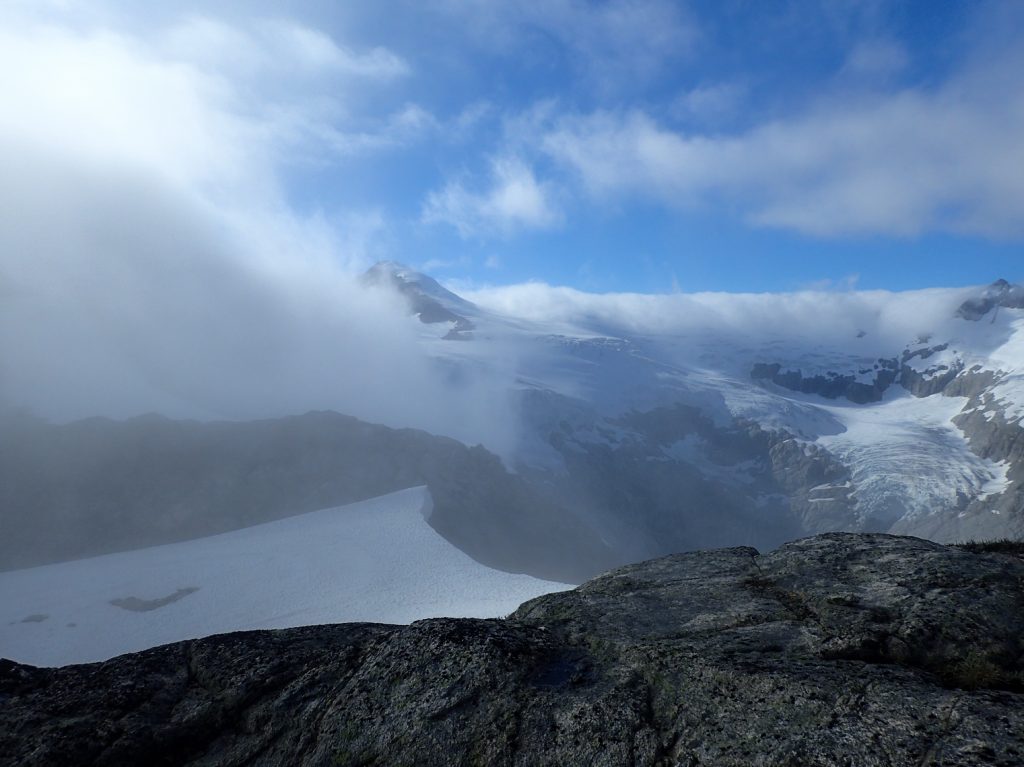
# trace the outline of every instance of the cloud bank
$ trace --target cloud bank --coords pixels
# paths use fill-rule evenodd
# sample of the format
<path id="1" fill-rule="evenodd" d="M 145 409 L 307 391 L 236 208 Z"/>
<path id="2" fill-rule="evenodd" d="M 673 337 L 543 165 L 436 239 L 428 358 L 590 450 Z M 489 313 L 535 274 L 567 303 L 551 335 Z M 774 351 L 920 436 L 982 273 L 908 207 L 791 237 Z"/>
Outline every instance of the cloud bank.
<path id="1" fill-rule="evenodd" d="M 520 0 L 497 2 L 490 0 L 445 0 L 432 6 L 435 13 L 458 24 L 464 37 L 490 52 L 512 57 L 543 55 L 539 51 L 549 46 L 557 48 L 567 61 L 579 83 L 589 90 L 607 94 L 635 89 L 639 83 L 648 83 L 670 71 L 673 65 L 693 55 L 700 35 L 698 24 L 688 12 L 685 5 L 667 0 L 607 0 L 597 3 L 586 0 L 550 0 L 542 3 Z"/>
<path id="2" fill-rule="evenodd" d="M 355 247 L 361 227 L 317 212 L 299 213 L 288 197 L 290 169 L 311 155 L 331 158 L 338 132 L 331 119 L 360 89 L 403 77 L 407 67 L 399 57 L 381 48 L 352 50 L 311 29 L 273 20 L 241 26 L 195 16 L 141 36 L 104 24 L 58 25 L 15 8 L 0 29 L 0 283 L 0 403 L 61 420 L 93 415 L 126 416 L 149 411 L 187 417 L 249 418 L 330 408 L 391 425 L 416 426 L 474 442 L 501 443 L 508 422 L 500 388 L 467 374 L 456 383 L 419 349 L 416 326 L 395 294 L 363 287 L 353 277 L 369 259 Z"/>
<path id="3" fill-rule="evenodd" d="M 589 4 L 567 0 L 529 11 L 520 4 L 473 3 L 463 16 L 489 20 L 498 49 L 508 46 L 527 58 L 537 47 L 525 30 L 540 30 L 582 68 L 608 85 L 597 98 L 579 98 L 582 88 L 504 112 L 503 128 L 490 151 L 517 156 L 519 174 L 559 204 L 559 213 L 569 224 L 588 207 L 617 213 L 625 200 L 687 213 L 734 218 L 754 228 L 781 229 L 817 238 L 884 237 L 906 238 L 935 233 L 973 236 L 995 241 L 1018 240 L 1024 232 L 1024 140 L 1024 85 L 1016 73 L 1024 70 L 1024 54 L 1018 37 L 1023 17 L 1018 3 L 978 2 L 942 66 L 922 78 L 908 49 L 878 21 L 855 24 L 847 17 L 889 17 L 880 7 L 839 4 L 813 10 L 844 30 L 834 69 L 808 94 L 758 95 L 756 71 L 687 85 L 670 97 L 643 97 L 669 65 L 714 49 L 713 31 L 659 2 Z M 461 232 L 507 234 L 512 217 L 501 217 L 484 193 L 467 193 L 472 184 L 461 179 L 427 195 L 427 221 L 452 223 Z M 633 84 L 635 98 L 614 86 L 623 80 Z M 488 219 L 506 226 L 481 226 Z"/>
<path id="4" fill-rule="evenodd" d="M 920 290 L 903 292 L 850 290 L 841 284 L 838 290 L 809 289 L 790 293 L 721 293 L 717 292 L 656 294 L 617 293 L 597 294 L 540 283 L 525 284 L 464 291 L 463 295 L 488 310 L 538 323 L 545 328 L 565 328 L 566 332 L 601 333 L 610 335 L 665 337 L 673 342 L 691 365 L 702 346 L 726 342 L 749 350 L 737 360 L 744 366 L 763 347 L 778 341 L 793 342 L 788 348 L 865 356 L 890 356 L 922 336 L 962 331 L 965 323 L 954 318 L 956 308 L 969 296 L 977 294 L 977 288 Z"/>
<path id="5" fill-rule="evenodd" d="M 424 205 L 422 219 L 427 223 L 445 222 L 455 227 L 464 238 L 496 232 L 509 234 L 519 229 L 544 229 L 553 227 L 561 221 L 562 215 L 554 200 L 550 185 L 539 182 L 530 167 L 516 157 L 503 157 L 491 161 L 491 187 L 482 191 L 471 191 L 458 181 L 451 181 L 442 189 L 429 194 Z"/>
<path id="6" fill-rule="evenodd" d="M 819 105 L 802 114 L 760 125 L 740 135 L 691 134 L 667 127 L 643 111 L 603 112 L 565 118 L 541 139 L 543 150 L 573 172 L 593 198 L 630 195 L 678 207 L 738 206 L 750 223 L 823 236 L 858 234 L 916 235 L 929 231 L 948 231 L 1003 238 L 1024 236 L 1024 177 L 1010 169 L 1024 167 L 1024 90 L 1010 84 L 964 76 L 933 92 L 907 90 L 889 95 L 871 95 Z M 1016 69 L 1024 66 L 1022 58 L 1006 65 Z"/>

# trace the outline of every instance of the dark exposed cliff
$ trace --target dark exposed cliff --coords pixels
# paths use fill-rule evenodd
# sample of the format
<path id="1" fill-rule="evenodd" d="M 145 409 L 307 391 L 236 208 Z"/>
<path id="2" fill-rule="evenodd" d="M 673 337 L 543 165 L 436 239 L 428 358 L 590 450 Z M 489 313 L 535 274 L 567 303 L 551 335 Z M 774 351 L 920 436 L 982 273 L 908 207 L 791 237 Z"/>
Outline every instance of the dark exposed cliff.
<path id="1" fill-rule="evenodd" d="M 0 763 L 29 765 L 90 764 L 411 764 L 958 765 L 983 764 L 1019 765 L 1024 759 L 1024 561 L 1004 553 L 974 553 L 917 539 L 877 535 L 828 534 L 788 544 L 767 556 L 747 548 L 681 554 L 622 568 L 571 591 L 529 601 L 507 620 L 428 620 L 405 626 L 354 624 L 226 635 L 172 645 L 98 664 L 52 669 L 0 664 Z"/>
<path id="2" fill-rule="evenodd" d="M 1014 308 L 1024 308 L 1024 286 L 1012 284 L 1003 279 L 999 279 L 989 286 L 977 296 L 967 300 L 957 309 L 957 316 L 970 321 L 978 321 L 990 311 L 999 307 Z"/>

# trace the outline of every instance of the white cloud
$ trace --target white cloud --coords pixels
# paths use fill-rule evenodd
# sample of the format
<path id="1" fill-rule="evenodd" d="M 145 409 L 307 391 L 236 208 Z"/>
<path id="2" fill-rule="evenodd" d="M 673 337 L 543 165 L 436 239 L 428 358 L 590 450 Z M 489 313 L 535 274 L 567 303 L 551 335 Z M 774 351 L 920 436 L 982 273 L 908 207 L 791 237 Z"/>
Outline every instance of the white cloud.
<path id="1" fill-rule="evenodd" d="M 268 19 L 252 21 L 244 25 L 231 24 L 205 16 L 193 16 L 175 25 L 163 34 L 161 42 L 169 54 L 176 58 L 250 77 L 257 75 L 277 78 L 286 75 L 298 76 L 344 75 L 377 80 L 388 80 L 408 74 L 410 69 L 404 60 L 389 50 L 379 47 L 358 51 L 340 45 L 322 32 L 302 26 L 285 19 Z"/>
<path id="2" fill-rule="evenodd" d="M 273 132 L 278 150 L 296 153 L 292 159 L 321 164 L 334 158 L 404 146 L 438 129 L 438 121 L 420 105 L 409 103 L 387 115 L 353 114 L 345 100 L 363 91 L 379 88 L 411 74 L 408 64 L 396 54 L 379 46 L 359 51 L 339 44 L 323 33 L 283 19 L 256 19 L 230 23 L 202 16 L 191 16 L 156 37 L 158 51 L 171 60 L 183 62 L 233 85 L 234 109 L 259 119 L 263 130 Z"/>
<path id="3" fill-rule="evenodd" d="M 296 112 L 278 111 L 275 117 L 277 123 L 294 137 L 293 143 L 304 145 L 308 151 L 305 159 L 314 163 L 322 162 L 321 152 L 326 149 L 329 157 L 357 155 L 377 151 L 406 147 L 425 137 L 437 134 L 442 128 L 441 124 L 430 112 L 415 104 L 406 104 L 400 109 L 382 118 L 370 119 L 365 127 L 339 125 L 329 120 L 330 114 L 323 119 L 311 119 L 309 114 L 301 110 Z"/>
<path id="4" fill-rule="evenodd" d="M 222 102 L 227 96 L 222 82 L 187 65 L 162 62 L 146 56 L 130 41 L 108 32 L 83 36 L 55 29 L 13 30 L 0 31 L 0 92 L 6 107 L 0 114 L 0 136 L 9 143 L 25 142 L 102 165 L 142 165 L 169 181 L 200 183 L 249 173 L 238 149 L 247 126 L 228 110 L 209 110 L 208 104 Z"/>
<path id="5" fill-rule="evenodd" d="M 937 89 L 907 89 L 893 93 L 831 98 L 800 113 L 733 135 L 686 133 L 670 130 L 642 111 L 604 112 L 562 119 L 541 141 L 546 153 L 574 172 L 591 193 L 599 197 L 629 194 L 680 206 L 722 205 L 740 209 L 752 223 L 826 236 L 848 234 L 916 235 L 928 231 L 949 231 L 995 237 L 1024 236 L 1024 173 L 1024 90 L 1019 81 L 1005 73 L 1024 69 L 1024 55 L 1015 51 L 1004 53 L 999 67 L 969 68 Z"/>
<path id="6" fill-rule="evenodd" d="M 315 72 L 320 71 L 338 72 L 360 77 L 385 80 L 409 74 L 409 67 L 402 58 L 382 47 L 374 47 L 364 53 L 338 46 L 328 35 L 288 21 L 275 20 L 262 22 L 259 26 L 263 39 L 271 44 L 267 48 L 269 55 L 287 57 L 309 71 Z"/>
<path id="7" fill-rule="evenodd" d="M 424 205 L 423 220 L 428 223 L 446 223 L 455 227 L 464 238 L 495 232 L 506 234 L 519 229 L 541 229 L 553 227 L 561 221 L 561 214 L 553 202 L 551 187 L 538 181 L 530 167 L 516 157 L 502 157 L 491 161 L 491 186 L 483 192 L 470 191 L 459 181 L 450 182 L 440 190 L 429 194 Z"/>
<path id="8" fill-rule="evenodd" d="M 345 78 L 378 76 L 345 60 L 318 33 L 307 39 L 290 26 L 274 56 L 247 70 L 245 44 L 211 59 L 152 41 L 168 40 L 166 28 L 130 33 L 108 21 L 75 27 L 21 13 L 7 16 L 0 30 L 0 285 L 0 407 L 25 407 L 59 420 L 98 414 L 120 416 L 155 410 L 175 416 L 248 418 L 331 408 L 387 424 L 424 428 L 470 441 L 501 442 L 507 412 L 500 388 L 469 374 L 454 385 L 417 344 L 417 330 L 397 296 L 361 287 L 350 272 L 374 256 L 372 243 L 385 222 L 375 211 L 327 218 L 299 213 L 290 205 L 284 182 L 294 159 L 330 149 L 314 132 L 293 130 L 295 125 L 325 124 L 323 100 L 346 95 L 335 78 L 308 90 L 298 80 L 319 69 L 345 69 Z M 207 29 L 244 43 L 252 29 L 215 24 Z M 415 127 L 426 119 L 411 106 L 395 116 L 395 125 Z"/>
<path id="9" fill-rule="evenodd" d="M 95 162 L 141 164 L 181 183 L 231 186 L 231 193 L 273 186 L 265 176 L 287 161 L 313 156 L 321 161 L 332 156 L 399 145 L 436 126 L 428 112 L 413 104 L 382 118 L 347 119 L 344 98 L 362 83 L 396 78 L 407 70 L 402 60 L 381 48 L 357 55 L 340 47 L 324 34 L 284 21 L 255 21 L 236 26 L 199 16 L 141 36 L 91 24 L 79 29 L 12 16 L 0 31 L 1 90 L 10 105 L 0 113 L 0 135 L 27 137 L 56 151 L 88 156 Z M 310 76 L 325 78 L 322 83 L 306 83 Z"/>
<path id="10" fill-rule="evenodd" d="M 746 89 L 741 83 L 718 83 L 696 87 L 678 95 L 672 104 L 671 110 L 674 116 L 680 119 L 693 120 L 705 123 L 712 123 L 729 118 L 737 113 L 746 95 Z"/>
<path id="11" fill-rule="evenodd" d="M 786 293 L 675 293 L 658 295 L 622 293 L 595 294 L 541 283 L 530 283 L 501 287 L 479 288 L 462 294 L 485 309 L 551 326 L 598 328 L 604 333 L 667 335 L 680 341 L 680 348 L 692 365 L 693 341 L 699 344 L 710 339 L 732 339 L 752 348 L 778 339 L 801 339 L 801 344 L 817 343 L 845 350 L 857 338 L 857 353 L 866 356 L 889 356 L 919 335 L 962 322 L 954 317 L 955 308 L 976 289 L 933 289 L 904 292 L 837 290 L 831 283 L 826 290 L 815 289 Z"/>
<path id="12" fill-rule="evenodd" d="M 831 278 L 824 278 L 810 282 L 804 286 L 804 290 L 815 291 L 848 291 L 855 290 L 860 278 L 859 273 L 852 273 L 837 279 Z"/>
<path id="13" fill-rule="evenodd" d="M 903 46 L 893 40 L 879 39 L 861 41 L 855 45 L 848 55 L 843 68 L 843 74 L 874 79 L 887 77 L 897 74 L 909 65 L 909 57 Z"/>
<path id="14" fill-rule="evenodd" d="M 553 41 L 570 53 L 568 59 L 591 87 L 604 91 L 632 88 L 672 70 L 674 64 L 693 52 L 698 36 L 696 23 L 686 12 L 683 5 L 669 0 L 608 0 L 596 3 L 585 0 L 548 0 L 544 2 L 529 0 L 448 0 L 438 5 L 445 13 L 458 19 L 467 32 L 490 51 L 500 51 L 519 57 L 533 55 L 537 46 Z"/>

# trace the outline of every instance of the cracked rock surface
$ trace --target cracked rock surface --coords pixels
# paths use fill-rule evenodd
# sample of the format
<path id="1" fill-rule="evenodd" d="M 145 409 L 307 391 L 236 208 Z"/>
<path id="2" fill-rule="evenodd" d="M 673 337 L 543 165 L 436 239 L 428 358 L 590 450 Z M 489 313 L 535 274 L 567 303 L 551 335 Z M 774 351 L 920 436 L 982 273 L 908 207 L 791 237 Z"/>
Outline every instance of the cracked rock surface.
<path id="1" fill-rule="evenodd" d="M 260 765 L 637 764 L 694 765 L 1021 765 L 1024 758 L 1024 560 L 1004 553 L 974 553 L 917 539 L 871 534 L 827 534 L 794 542 L 764 556 L 749 548 L 687 553 L 620 568 L 570 591 L 529 601 L 506 620 L 428 620 L 405 626 L 351 624 L 225 635 L 171 645 L 97 664 L 46 670 L 0 662 L 0 763 L 25 765 L 146 764 Z"/>

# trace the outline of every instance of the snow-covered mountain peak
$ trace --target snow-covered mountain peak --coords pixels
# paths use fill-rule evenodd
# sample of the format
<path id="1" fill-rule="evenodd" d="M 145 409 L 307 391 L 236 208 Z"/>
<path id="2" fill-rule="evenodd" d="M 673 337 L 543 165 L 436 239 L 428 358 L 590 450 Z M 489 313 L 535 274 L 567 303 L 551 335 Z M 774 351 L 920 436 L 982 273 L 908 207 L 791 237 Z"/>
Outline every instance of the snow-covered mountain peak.
<path id="1" fill-rule="evenodd" d="M 434 299 L 443 305 L 466 312 L 476 311 L 475 305 L 447 289 L 430 276 L 415 270 L 399 262 L 388 260 L 378 262 L 368 269 L 364 276 L 367 281 L 393 285 L 406 294 L 417 294 Z"/>
<path id="2" fill-rule="evenodd" d="M 363 276 L 364 281 L 370 284 L 387 286 L 400 292 L 408 301 L 412 312 L 425 324 L 450 323 L 450 329 L 446 339 L 464 339 L 476 324 L 469 318 L 479 313 L 475 305 L 443 287 L 433 278 L 395 261 L 385 260 L 374 264 Z"/>
<path id="3" fill-rule="evenodd" d="M 992 310 L 1001 307 L 1019 309 L 1024 308 L 1024 286 L 1009 283 L 1004 279 L 998 279 L 986 288 L 978 295 L 970 298 L 963 302 L 957 311 L 957 316 L 972 321 L 979 320 Z"/>

